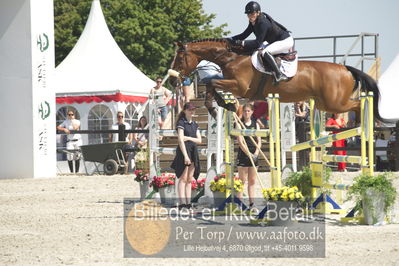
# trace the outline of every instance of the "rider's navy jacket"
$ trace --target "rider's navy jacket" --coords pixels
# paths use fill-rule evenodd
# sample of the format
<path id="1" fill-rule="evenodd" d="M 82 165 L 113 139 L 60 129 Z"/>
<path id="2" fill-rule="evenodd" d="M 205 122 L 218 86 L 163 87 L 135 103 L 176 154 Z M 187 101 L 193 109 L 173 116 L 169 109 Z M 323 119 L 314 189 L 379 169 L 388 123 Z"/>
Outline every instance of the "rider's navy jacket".
<path id="1" fill-rule="evenodd" d="M 252 33 L 254 33 L 257 39 L 253 40 L 246 40 L 244 44 L 244 47 L 251 50 L 255 50 L 261 46 L 264 41 L 266 41 L 270 44 L 276 41 L 283 40 L 289 37 L 290 35 L 287 29 L 283 26 L 277 22 L 273 20 L 270 16 L 265 13 L 261 13 L 257 18 L 253 26 L 250 21 L 248 26 L 243 33 L 232 37 L 233 40 L 244 40 Z"/>

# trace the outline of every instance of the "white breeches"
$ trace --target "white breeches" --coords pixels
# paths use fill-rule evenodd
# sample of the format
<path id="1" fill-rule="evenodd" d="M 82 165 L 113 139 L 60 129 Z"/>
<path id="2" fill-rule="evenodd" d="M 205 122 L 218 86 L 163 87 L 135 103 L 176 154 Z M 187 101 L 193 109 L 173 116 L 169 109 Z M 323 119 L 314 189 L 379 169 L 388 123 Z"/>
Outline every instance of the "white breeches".
<path id="1" fill-rule="evenodd" d="M 263 44 L 268 46 L 262 51 L 262 54 L 263 56 L 266 51 L 273 55 L 283 53 L 288 53 L 293 46 L 294 44 L 294 40 L 292 36 L 280 41 L 277 41 L 269 45 L 266 44 L 269 44 L 266 42 Z"/>
<path id="2" fill-rule="evenodd" d="M 81 145 L 82 145 L 82 141 L 80 140 L 76 141 L 70 141 L 66 143 L 66 149 L 69 150 L 79 150 Z M 79 151 L 72 151 L 67 153 L 67 160 L 70 161 L 75 160 L 79 160 L 81 156 L 81 152 Z"/>

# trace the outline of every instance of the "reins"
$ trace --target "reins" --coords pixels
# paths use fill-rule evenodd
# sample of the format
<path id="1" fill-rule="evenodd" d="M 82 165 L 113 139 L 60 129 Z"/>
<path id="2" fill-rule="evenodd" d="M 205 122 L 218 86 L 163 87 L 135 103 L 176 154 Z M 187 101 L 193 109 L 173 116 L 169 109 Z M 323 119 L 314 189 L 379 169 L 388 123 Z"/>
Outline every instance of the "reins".
<path id="1" fill-rule="evenodd" d="M 227 44 L 227 46 L 225 49 L 225 51 L 215 56 L 212 60 L 207 60 L 212 62 L 217 60 L 223 56 L 230 52 L 232 52 L 230 45 Z M 187 44 L 183 44 L 185 45 L 176 51 L 179 52 L 184 52 L 184 62 L 187 66 L 188 65 L 187 60 L 187 52 L 188 52 L 187 48 Z M 184 79 L 192 75 L 200 69 L 201 67 L 194 69 L 191 73 L 187 74 L 189 75 L 187 76 L 180 74 L 181 78 Z M 230 58 L 227 62 L 220 64 L 218 64 L 220 68 L 222 68 L 227 64 L 235 60 Z M 197 41 L 198 44 L 201 41 Z M 206 41 L 211 41 L 209 40 L 203 40 Z M 194 41 L 193 43 L 195 43 Z"/>

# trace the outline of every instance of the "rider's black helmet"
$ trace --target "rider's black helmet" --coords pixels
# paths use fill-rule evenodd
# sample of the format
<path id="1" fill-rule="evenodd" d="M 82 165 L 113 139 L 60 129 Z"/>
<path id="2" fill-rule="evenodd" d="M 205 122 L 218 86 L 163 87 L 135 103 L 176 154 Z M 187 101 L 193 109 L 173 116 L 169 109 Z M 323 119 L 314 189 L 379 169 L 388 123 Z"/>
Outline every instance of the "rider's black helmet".
<path id="1" fill-rule="evenodd" d="M 261 7 L 260 7 L 259 3 L 258 3 L 254 1 L 250 1 L 250 3 L 249 1 L 245 7 L 245 14 L 248 14 L 253 13 L 259 11 L 261 11 Z"/>

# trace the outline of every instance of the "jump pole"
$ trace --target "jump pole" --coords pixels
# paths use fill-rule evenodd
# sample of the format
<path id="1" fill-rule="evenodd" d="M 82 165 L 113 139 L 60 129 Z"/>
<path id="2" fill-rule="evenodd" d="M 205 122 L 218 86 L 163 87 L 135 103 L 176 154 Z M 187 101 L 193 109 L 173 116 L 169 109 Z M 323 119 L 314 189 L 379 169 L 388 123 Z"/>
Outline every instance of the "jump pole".
<path id="1" fill-rule="evenodd" d="M 374 174 L 374 160 L 373 138 L 374 131 L 373 108 L 373 93 L 369 91 L 369 94 L 362 93 L 360 98 L 361 102 L 361 127 L 319 138 L 318 139 L 316 127 L 320 125 L 320 121 L 317 121 L 320 116 L 320 114 L 316 112 L 313 99 L 311 99 L 310 104 L 311 113 L 310 114 L 311 121 L 310 126 L 310 134 L 311 138 L 309 141 L 295 145 L 290 149 L 293 151 L 297 151 L 310 148 L 311 150 L 310 154 L 312 177 L 312 198 L 315 199 L 312 205 L 313 209 L 317 207 L 319 203 L 329 202 L 333 207 L 333 209 L 326 211 L 326 209 L 322 210 L 323 213 L 329 212 L 334 213 L 342 213 L 344 210 L 327 195 L 321 194 L 317 199 L 317 189 L 322 187 L 330 189 L 345 190 L 349 189 L 350 186 L 343 184 L 328 184 L 324 182 L 325 174 L 324 163 L 333 161 L 336 162 L 348 162 L 359 163 L 361 166 L 362 174 Z M 348 138 L 354 136 L 361 136 L 361 156 L 350 156 L 330 155 L 322 154 L 321 160 L 317 160 L 316 147 L 320 147 L 324 150 L 325 145 L 334 141 Z"/>

